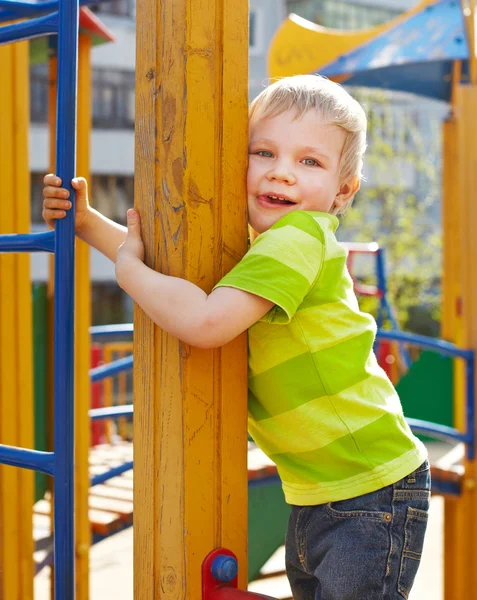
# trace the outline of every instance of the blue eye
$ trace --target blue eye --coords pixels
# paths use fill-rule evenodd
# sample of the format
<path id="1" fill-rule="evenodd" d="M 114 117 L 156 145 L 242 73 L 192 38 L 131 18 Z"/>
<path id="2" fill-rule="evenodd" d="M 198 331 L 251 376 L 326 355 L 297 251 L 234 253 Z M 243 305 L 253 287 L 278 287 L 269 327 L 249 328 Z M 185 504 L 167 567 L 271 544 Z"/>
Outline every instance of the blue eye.
<path id="1" fill-rule="evenodd" d="M 266 157 L 269 158 L 273 157 L 272 153 L 268 151 L 258 151 L 256 154 L 260 156 Z"/>
<path id="2" fill-rule="evenodd" d="M 308 166 L 319 166 L 319 164 L 315 159 L 309 158 L 307 158 L 303 160 L 303 163 Z"/>

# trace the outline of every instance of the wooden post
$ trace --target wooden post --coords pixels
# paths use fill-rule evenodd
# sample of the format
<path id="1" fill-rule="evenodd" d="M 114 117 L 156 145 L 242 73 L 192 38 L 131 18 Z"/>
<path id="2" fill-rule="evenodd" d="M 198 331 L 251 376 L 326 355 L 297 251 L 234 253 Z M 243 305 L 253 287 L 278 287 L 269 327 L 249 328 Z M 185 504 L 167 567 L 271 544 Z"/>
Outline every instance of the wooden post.
<path id="1" fill-rule="evenodd" d="M 147 264 L 166 274 L 186 278 L 208 291 L 246 252 L 246 205 L 247 107 L 248 3 L 231 0 L 206 0 L 194 3 L 187 0 L 146 0 L 137 5 L 135 205 L 142 215 Z M 135 600 L 199 600 L 201 596 L 201 564 L 212 549 L 223 546 L 233 551 L 238 557 L 240 587 L 246 587 L 247 507 L 246 422 L 247 383 L 246 338 L 244 334 L 224 348 L 209 351 L 190 347 L 161 331 L 136 307 L 134 344 L 135 366 L 135 406 L 134 429 L 135 451 L 135 527 L 134 544 Z"/>
<path id="2" fill-rule="evenodd" d="M 454 314 L 450 315 L 449 300 L 445 301 L 443 315 L 443 335 L 461 347 L 477 350 L 477 284 L 475 276 L 475 263 L 477 259 L 477 240 L 475 236 L 477 221 L 477 209 L 475 201 L 477 193 L 477 130 L 473 115 L 477 104 L 477 85 L 459 85 L 456 91 L 454 110 L 455 120 L 451 137 L 448 124 L 444 139 L 451 143 L 444 155 L 444 160 L 453 162 L 455 166 L 446 164 L 444 171 L 447 177 L 453 176 L 444 184 L 444 217 L 450 221 L 444 223 L 444 267 L 453 270 L 451 274 L 445 274 L 444 285 L 444 295 L 454 299 Z M 465 475 L 462 495 L 455 499 L 445 499 L 445 562 L 444 587 L 446 600 L 458 600 L 468 595 L 468 590 L 475 588 L 477 581 L 473 560 L 477 550 L 477 530 L 470 516 L 477 503 L 477 461 L 464 459 Z M 463 426 L 464 399 L 461 369 L 455 370 L 457 383 L 456 425 Z"/>

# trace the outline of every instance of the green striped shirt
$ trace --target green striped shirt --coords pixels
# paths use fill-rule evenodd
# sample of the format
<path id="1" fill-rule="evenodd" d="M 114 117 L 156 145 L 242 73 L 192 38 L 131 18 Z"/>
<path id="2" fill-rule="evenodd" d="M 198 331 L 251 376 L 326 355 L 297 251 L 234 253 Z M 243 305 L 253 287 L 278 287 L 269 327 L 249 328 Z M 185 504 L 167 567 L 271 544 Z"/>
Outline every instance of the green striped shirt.
<path id="1" fill-rule="evenodd" d="M 249 431 L 258 445 L 277 465 L 287 502 L 296 505 L 312 505 L 345 499 L 371 492 L 396 482 L 417 468 L 427 457 L 426 448 L 411 432 L 404 419 L 398 395 L 384 372 L 379 366 L 373 351 L 376 327 L 373 317 L 360 311 L 346 264 L 347 253 L 334 236 L 339 221 L 335 216 L 319 212 L 294 211 L 279 220 L 272 228 L 258 236 L 246 255 L 217 285 L 237 288 L 271 300 L 275 305 L 263 318 L 249 329 Z"/>

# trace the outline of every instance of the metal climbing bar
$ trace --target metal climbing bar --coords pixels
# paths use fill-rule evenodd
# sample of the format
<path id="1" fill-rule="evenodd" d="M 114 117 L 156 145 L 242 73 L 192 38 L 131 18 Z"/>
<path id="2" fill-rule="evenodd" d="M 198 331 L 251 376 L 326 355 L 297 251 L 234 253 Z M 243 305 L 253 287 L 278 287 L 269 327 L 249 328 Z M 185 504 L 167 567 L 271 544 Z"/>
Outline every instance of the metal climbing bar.
<path id="1" fill-rule="evenodd" d="M 378 330 L 376 338 L 411 344 L 422 349 L 435 351 L 444 356 L 463 359 L 465 363 L 465 380 L 466 394 L 465 403 L 466 421 L 464 433 L 454 428 L 416 419 L 406 419 L 415 433 L 427 434 L 439 439 L 447 441 L 457 441 L 466 443 L 466 453 L 469 460 L 473 459 L 475 455 L 475 358 L 473 350 L 462 349 L 447 341 L 405 332 L 390 330 Z"/>
<path id="2" fill-rule="evenodd" d="M 12 234 L 0 235 L 0 252 L 48 252 L 53 253 L 55 246 L 55 231 L 49 231 L 47 232 L 29 234 Z"/>
<path id="3" fill-rule="evenodd" d="M 76 195 L 70 181 L 75 177 L 76 146 L 76 117 L 79 9 L 78 0 L 62 0 L 59 4 L 57 125 L 56 146 L 56 172 L 69 190 L 72 209 L 65 218 L 56 224 L 55 293 L 54 322 L 55 326 L 54 353 L 55 374 L 54 383 L 54 400 L 55 502 L 54 512 L 55 598 L 75 598 L 74 491 L 74 283 L 75 239 L 75 211 Z"/>
<path id="4" fill-rule="evenodd" d="M 116 360 L 110 363 L 93 368 L 89 371 L 91 382 L 94 383 L 100 381 L 108 377 L 111 377 L 122 372 L 125 372 L 133 368 L 133 356 L 132 355 Z"/>
<path id="5" fill-rule="evenodd" d="M 31 450 L 12 446 L 0 445 L 0 463 L 2 464 L 39 471 L 54 476 L 54 453 Z"/>
<path id="6" fill-rule="evenodd" d="M 15 42 L 42 36 L 56 34 L 58 30 L 58 12 L 44 17 L 1 27 L 0 32 L 0 44 Z"/>
<path id="7" fill-rule="evenodd" d="M 43 15 L 58 11 L 58 0 L 51 0 L 36 2 L 25 2 L 13 0 L 0 0 L 0 22 L 3 22 L 16 19 L 20 17 L 31 17 Z M 80 6 L 91 4 L 93 0 L 80 0 L 79 3 Z"/>

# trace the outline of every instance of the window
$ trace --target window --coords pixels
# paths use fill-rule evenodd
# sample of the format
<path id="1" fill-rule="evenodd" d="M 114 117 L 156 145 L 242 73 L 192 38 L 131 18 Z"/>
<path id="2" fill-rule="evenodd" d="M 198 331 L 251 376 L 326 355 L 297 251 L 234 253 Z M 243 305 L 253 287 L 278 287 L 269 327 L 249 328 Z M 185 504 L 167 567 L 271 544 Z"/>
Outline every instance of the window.
<path id="1" fill-rule="evenodd" d="M 125 71 L 117 71 L 105 69 L 98 69 L 93 72 L 93 126 L 100 128 L 134 128 L 135 94 L 135 81 L 133 72 Z"/>
<path id="2" fill-rule="evenodd" d="M 262 13 L 260 9 L 255 8 L 251 8 L 249 14 L 249 54 L 253 56 L 263 53 L 263 36 Z"/>
<path id="3" fill-rule="evenodd" d="M 43 123 L 47 121 L 48 109 L 48 67 L 45 63 L 44 64 L 32 66 L 30 70 L 30 120 L 34 123 Z"/>
<path id="4" fill-rule="evenodd" d="M 135 81 L 133 72 L 127 71 L 104 69 L 95 69 L 92 74 L 93 86 L 93 98 L 92 113 L 93 127 L 104 128 L 113 128 L 134 129 L 135 99 Z M 36 123 L 46 123 L 48 111 L 48 65 L 35 65 L 30 71 L 31 98 L 30 107 L 31 122 Z"/>
<path id="5" fill-rule="evenodd" d="M 330 28 L 355 30 L 364 29 L 386 22 L 390 20 L 402 12 L 401 10 L 391 9 L 370 5 L 353 4 L 344 0 L 287 0 L 287 6 L 288 12 L 292 12 L 304 18 Z"/>
<path id="6" fill-rule="evenodd" d="M 130 18 L 135 19 L 135 14 L 136 4 L 135 0 L 111 0 L 107 2 L 102 2 L 99 4 L 90 6 L 90 9 L 94 12 L 100 14 L 104 14 L 127 17 Z"/>

